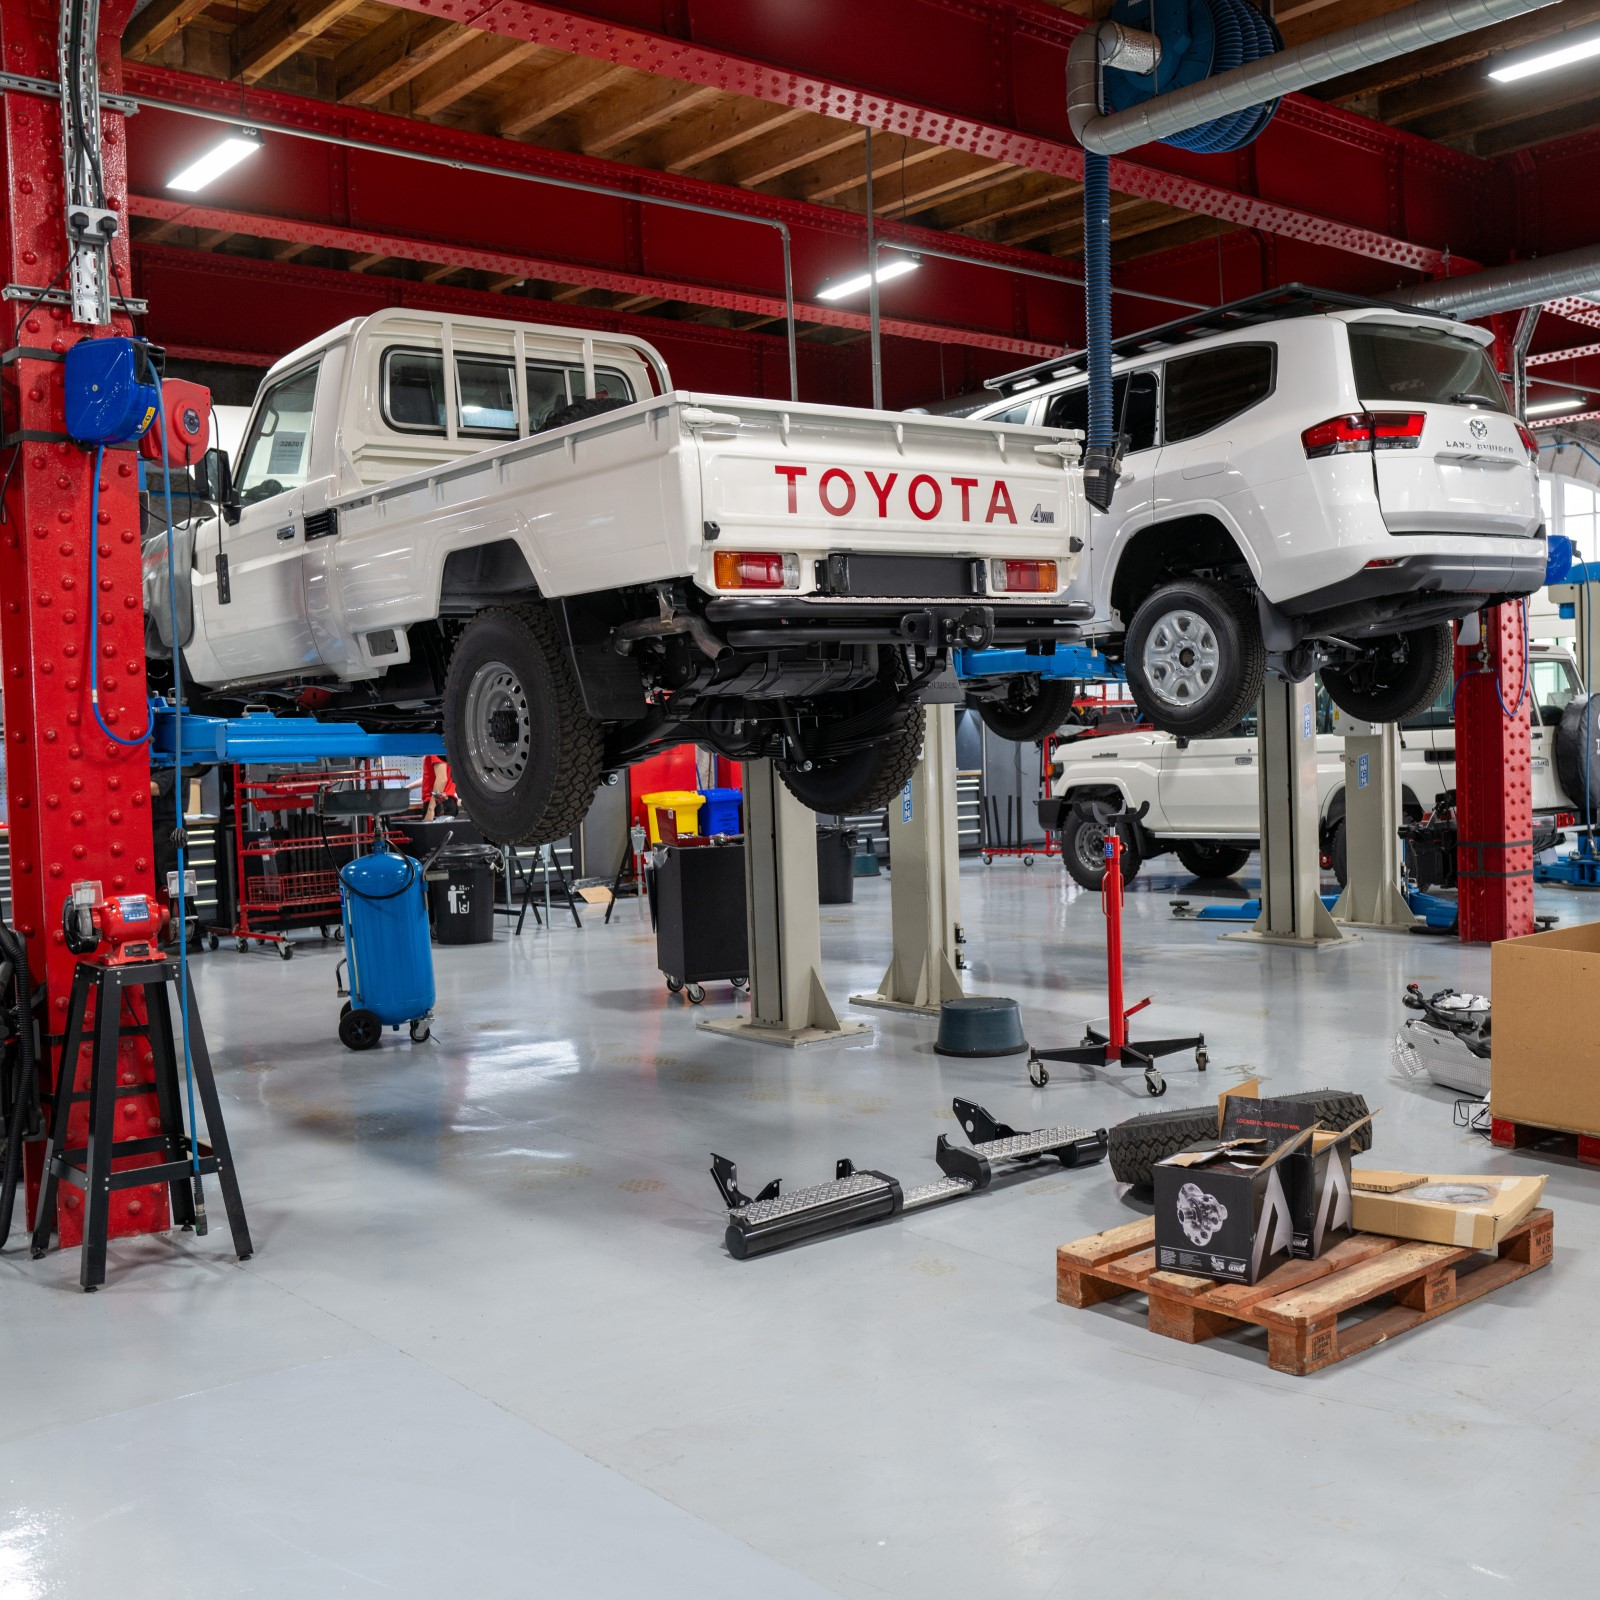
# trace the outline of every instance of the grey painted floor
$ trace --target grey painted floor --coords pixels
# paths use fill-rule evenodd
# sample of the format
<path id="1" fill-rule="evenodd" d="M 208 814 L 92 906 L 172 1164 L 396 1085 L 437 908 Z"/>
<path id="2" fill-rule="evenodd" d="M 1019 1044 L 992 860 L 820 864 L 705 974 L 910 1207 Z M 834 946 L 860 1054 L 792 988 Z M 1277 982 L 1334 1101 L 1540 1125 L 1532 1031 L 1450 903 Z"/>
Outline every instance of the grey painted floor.
<path id="1" fill-rule="evenodd" d="M 734 1005 L 725 985 L 698 1012 L 664 994 L 637 911 L 439 954 L 439 1018 L 432 1043 L 351 1056 L 334 1041 L 333 951 L 309 944 L 291 964 L 225 949 L 196 965 L 259 1254 L 236 1266 L 220 1233 L 118 1244 L 105 1292 L 81 1296 L 69 1255 L 32 1262 L 14 1240 L 0 1258 L 0 1595 L 9 1600 L 368 1596 L 757 1597 L 1177 1596 L 1560 1597 L 1592 1594 L 1600 1521 L 1600 1379 L 1593 1359 L 1600 1175 L 1557 1159 L 1505 1155 L 1452 1126 L 1451 1095 L 1396 1081 L 1387 1061 L 1404 981 L 1488 987 L 1488 953 L 1441 940 L 1380 934 L 1317 956 L 1218 943 L 1214 929 L 1167 916 L 1179 879 L 1146 873 L 1130 900 L 1129 995 L 1157 992 L 1149 1029 L 1208 1033 L 1209 1079 L 1176 1064 L 1166 1105 L 1194 1104 L 1248 1071 L 1275 1088 L 1353 1086 L 1383 1108 L 1374 1158 L 1424 1171 L 1548 1170 L 1558 1232 L 1555 1268 L 1310 1380 L 1274 1375 L 1254 1338 L 1187 1347 L 1149 1335 L 1130 1308 L 1073 1312 L 1054 1303 L 1054 1246 L 1138 1214 L 1102 1167 L 1041 1176 L 942 1210 L 747 1263 L 727 1259 L 707 1153 L 734 1156 L 747 1183 L 820 1181 L 841 1154 L 920 1182 L 957 1092 L 1016 1124 L 1109 1123 L 1150 1107 L 1136 1074 L 1027 1086 L 1019 1060 L 967 1064 L 933 1055 L 931 1023 L 877 1013 L 871 1041 L 792 1054 L 708 1037 L 694 1023 Z M 1103 1002 L 1099 908 L 1054 863 L 963 871 L 973 989 L 1016 995 L 1036 1041 L 1071 1042 Z M 862 881 L 857 906 L 823 913 L 827 977 L 837 1000 L 874 984 L 888 955 L 888 887 Z M 1541 892 L 1541 909 L 1600 918 L 1600 899 Z"/>

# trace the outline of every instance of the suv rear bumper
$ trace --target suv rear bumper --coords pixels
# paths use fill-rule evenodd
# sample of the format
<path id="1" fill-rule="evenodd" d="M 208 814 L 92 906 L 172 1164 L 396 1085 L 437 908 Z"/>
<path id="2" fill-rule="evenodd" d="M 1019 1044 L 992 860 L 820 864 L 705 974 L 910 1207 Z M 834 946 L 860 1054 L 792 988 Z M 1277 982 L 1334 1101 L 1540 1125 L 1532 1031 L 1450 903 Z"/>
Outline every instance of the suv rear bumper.
<path id="1" fill-rule="evenodd" d="M 1093 606 L 1085 601 L 992 604 L 945 600 L 845 601 L 784 596 L 744 597 L 723 596 L 707 602 L 704 620 L 736 650 L 770 649 L 815 643 L 864 644 L 880 643 L 913 644 L 936 647 L 973 644 L 968 629 L 986 633 L 985 644 L 1025 644 L 1031 642 L 1073 642 L 1082 637 L 1082 624 L 1093 617 Z"/>

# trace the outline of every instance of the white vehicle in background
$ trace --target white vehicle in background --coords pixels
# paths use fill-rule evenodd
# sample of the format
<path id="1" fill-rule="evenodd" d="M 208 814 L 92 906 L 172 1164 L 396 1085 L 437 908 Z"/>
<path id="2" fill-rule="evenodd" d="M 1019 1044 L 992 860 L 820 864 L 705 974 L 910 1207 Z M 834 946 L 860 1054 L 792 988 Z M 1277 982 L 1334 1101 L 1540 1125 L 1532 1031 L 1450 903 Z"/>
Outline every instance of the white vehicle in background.
<path id="1" fill-rule="evenodd" d="M 771 758 L 797 798 L 822 813 L 881 807 L 907 780 L 921 750 L 923 699 L 961 695 L 948 666 L 951 648 L 1075 640 L 1089 604 L 1067 597 L 1083 554 L 1085 514 L 1077 439 L 1070 430 L 678 392 L 653 347 L 630 337 L 394 308 L 341 325 L 275 364 L 255 397 L 235 474 L 220 451 L 206 457 L 196 493 L 214 511 L 180 530 L 180 634 L 188 679 L 220 707 L 245 702 L 381 727 L 441 728 L 465 811 L 491 840 L 554 841 L 578 827 L 604 774 L 668 744 L 691 740 L 735 759 Z M 153 663 L 170 650 L 165 529 L 144 549 Z"/>
<path id="2" fill-rule="evenodd" d="M 1125 338 L 1114 344 L 1113 410 L 1127 449 L 1109 512 L 1090 512 L 1088 561 L 1079 566 L 1069 594 L 1094 606 L 1087 637 L 1123 663 L 1136 699 L 1158 729 L 1196 739 L 1229 730 L 1256 704 L 1265 668 L 1298 682 L 1319 670 L 1332 702 L 1356 718 L 1399 722 L 1432 704 L 1451 672 L 1450 623 L 1496 601 L 1531 593 L 1544 582 L 1546 559 L 1532 435 L 1514 418 L 1489 353 L 1490 333 L 1446 316 L 1292 285 Z M 993 380 L 1000 397 L 972 413 L 993 422 L 1083 429 L 1088 419 L 1086 358 L 1081 352 Z"/>
<path id="3" fill-rule="evenodd" d="M 1056 743 L 1053 797 L 1038 804 L 1041 824 L 1059 837 L 1065 866 L 1080 885 L 1098 887 L 1103 876 L 1103 830 L 1073 804 L 1094 799 L 1131 812 L 1149 805 L 1142 819 L 1123 824 L 1124 880 L 1130 880 L 1145 861 L 1171 851 L 1194 877 L 1227 877 L 1239 871 L 1259 844 L 1259 785 L 1255 712 L 1221 736 L 1188 740 L 1152 729 L 1068 735 Z M 1575 659 L 1565 648 L 1534 646 L 1530 682 L 1533 810 L 1550 834 L 1559 815 L 1583 815 L 1586 770 L 1592 810 L 1600 813 L 1600 706 L 1588 717 Z M 1455 739 L 1451 703 L 1453 685 L 1447 685 L 1433 705 L 1401 725 L 1402 807 L 1407 820 L 1417 821 L 1455 787 Z M 1317 751 L 1321 851 L 1342 884 L 1344 877 L 1345 756 L 1340 714 L 1325 695 L 1318 695 Z"/>

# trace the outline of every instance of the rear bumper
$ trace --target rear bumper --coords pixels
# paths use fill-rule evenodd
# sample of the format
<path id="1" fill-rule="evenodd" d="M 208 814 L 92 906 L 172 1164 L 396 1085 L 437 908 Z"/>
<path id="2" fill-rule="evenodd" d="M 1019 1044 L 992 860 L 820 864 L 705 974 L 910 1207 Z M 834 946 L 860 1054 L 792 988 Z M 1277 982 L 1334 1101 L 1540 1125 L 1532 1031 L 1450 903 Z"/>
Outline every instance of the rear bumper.
<path id="1" fill-rule="evenodd" d="M 934 647 L 1077 641 L 1094 610 L 1088 601 L 992 604 L 955 600 L 845 601 L 788 596 L 736 597 L 712 599 L 705 608 L 705 621 L 735 649 L 772 649 L 812 643 L 913 644 Z M 981 644 L 969 630 L 984 634 Z"/>

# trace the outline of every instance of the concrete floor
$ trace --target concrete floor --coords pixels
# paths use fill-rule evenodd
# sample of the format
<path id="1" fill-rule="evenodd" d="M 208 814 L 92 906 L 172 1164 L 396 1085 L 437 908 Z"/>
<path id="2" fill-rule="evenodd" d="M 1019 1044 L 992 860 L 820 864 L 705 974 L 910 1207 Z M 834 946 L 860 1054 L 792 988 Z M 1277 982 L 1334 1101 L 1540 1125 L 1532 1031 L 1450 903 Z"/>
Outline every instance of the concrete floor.
<path id="1" fill-rule="evenodd" d="M 1255 1337 L 1188 1347 L 1149 1335 L 1131 1306 L 1074 1312 L 1054 1302 L 1054 1246 L 1138 1214 L 1103 1167 L 1041 1175 L 950 1207 L 743 1264 L 727 1258 L 707 1152 L 735 1157 L 747 1184 L 821 1181 L 841 1154 L 921 1182 L 958 1092 L 1017 1125 L 1106 1124 L 1150 1108 L 1137 1074 L 1027 1086 L 1020 1058 L 970 1064 L 933 1055 L 931 1022 L 876 1013 L 868 1042 L 792 1053 L 707 1037 L 694 1024 L 735 1004 L 722 984 L 699 1012 L 664 994 L 637 910 L 439 954 L 435 1039 L 353 1056 L 336 1044 L 332 951 L 309 944 L 291 964 L 223 948 L 195 969 L 259 1253 L 239 1267 L 219 1231 L 118 1244 L 105 1292 L 78 1294 L 72 1254 L 32 1262 L 15 1237 L 0 1257 L 0 1362 L 12 1374 L 0 1416 L 0 1597 L 17 1600 L 347 1596 L 754 1597 L 1181 1596 L 1562 1597 L 1593 1593 L 1600 1484 L 1600 1383 L 1593 1360 L 1600 1176 L 1559 1158 L 1505 1155 L 1452 1125 L 1452 1095 L 1396 1080 L 1388 1063 L 1405 980 L 1488 988 L 1488 953 L 1444 940 L 1378 934 L 1320 956 L 1218 943 L 1214 928 L 1169 918 L 1181 879 L 1147 872 L 1130 898 L 1129 993 L 1157 992 L 1152 1031 L 1204 1030 L 1212 1042 L 1208 1079 L 1175 1062 L 1167 1105 L 1195 1104 L 1247 1072 L 1277 1090 L 1348 1085 L 1383 1107 L 1374 1159 L 1425 1171 L 1549 1171 L 1558 1242 L 1554 1268 L 1310 1380 L 1273 1374 Z M 1016 995 L 1035 1041 L 1071 1042 L 1103 1002 L 1099 908 L 1054 863 L 962 872 L 973 990 Z M 888 953 L 888 881 L 860 882 L 857 906 L 823 912 L 827 977 L 836 999 L 875 984 Z M 1571 921 L 1600 915 L 1600 899 L 1541 891 L 1541 906 Z"/>

